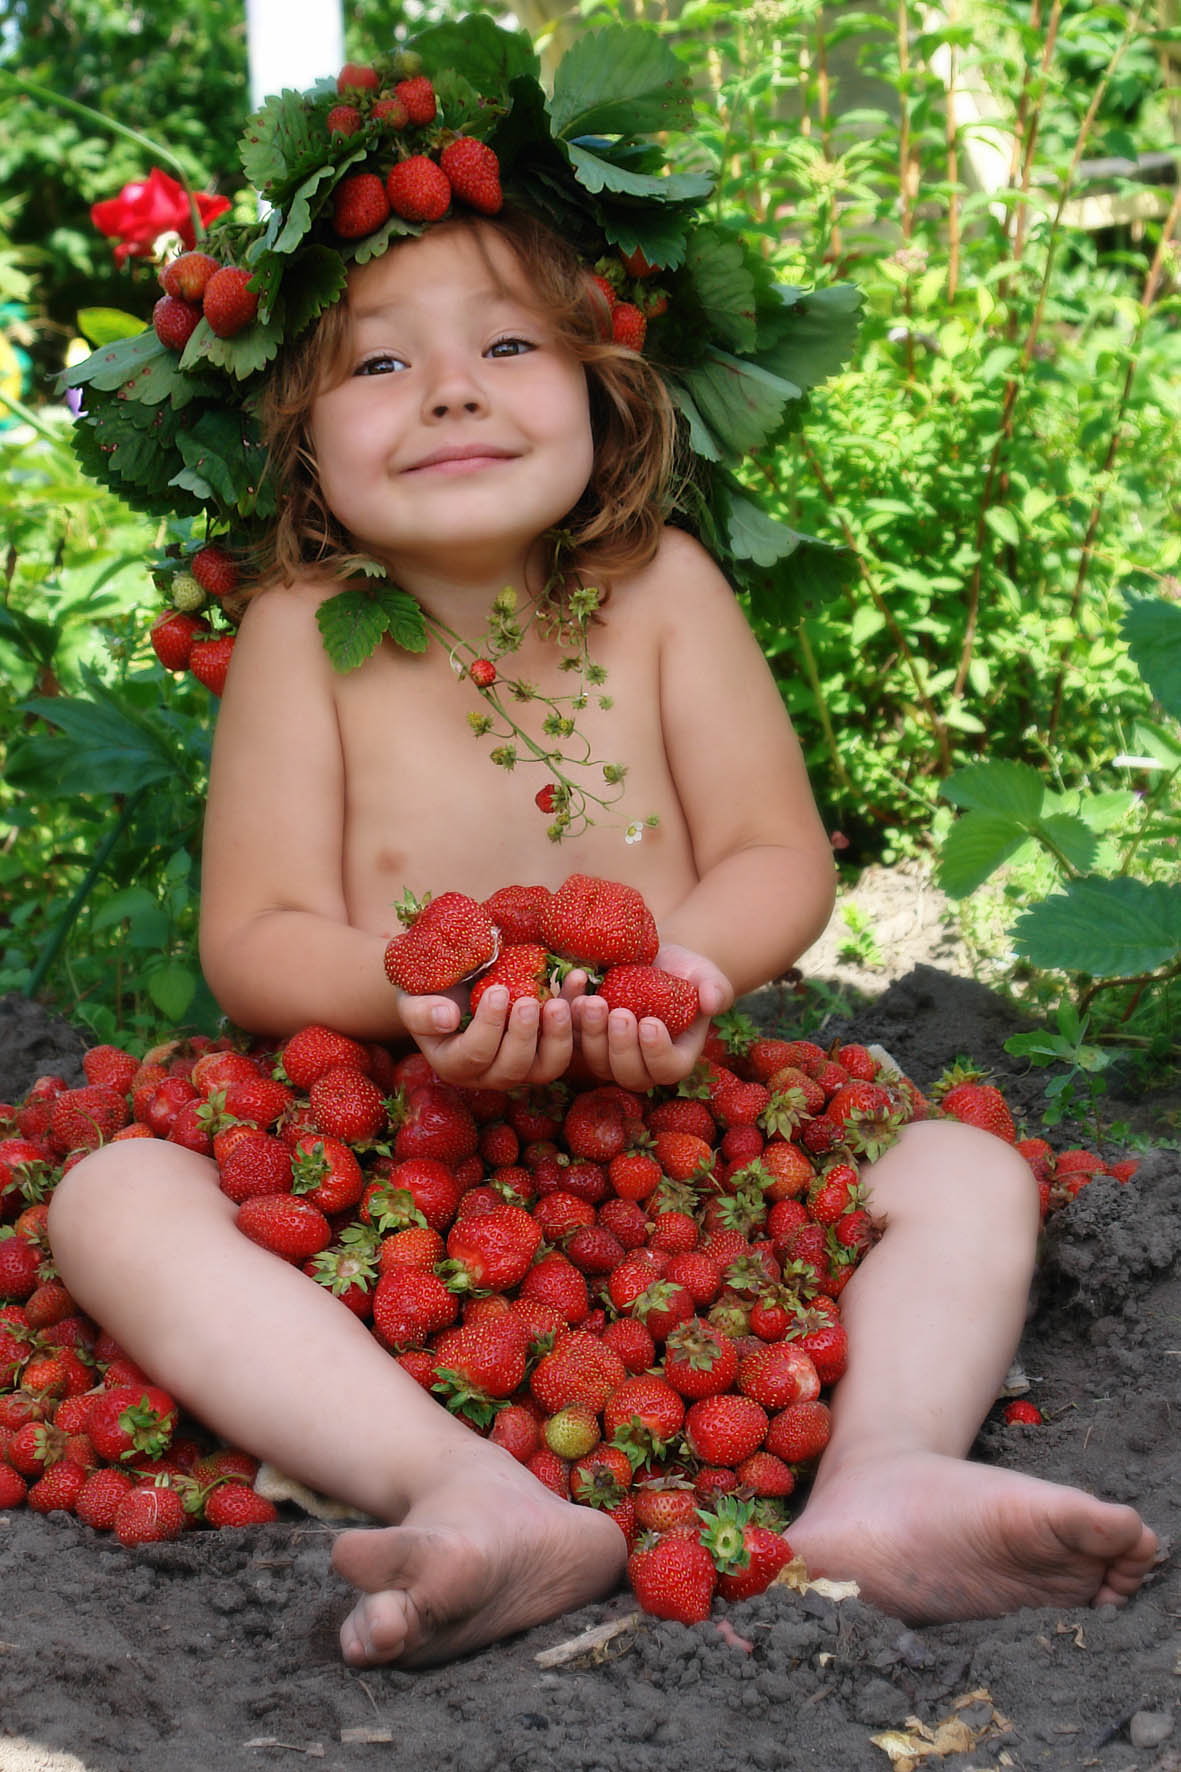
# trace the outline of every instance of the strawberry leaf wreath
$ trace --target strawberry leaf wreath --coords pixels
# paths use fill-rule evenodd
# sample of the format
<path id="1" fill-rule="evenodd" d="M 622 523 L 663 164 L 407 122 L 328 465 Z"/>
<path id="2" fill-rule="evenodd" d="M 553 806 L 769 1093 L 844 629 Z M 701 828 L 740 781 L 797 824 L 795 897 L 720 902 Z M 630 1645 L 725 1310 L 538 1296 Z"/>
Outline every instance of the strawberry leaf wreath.
<path id="1" fill-rule="evenodd" d="M 188 542 L 174 543 L 154 576 L 169 596 L 166 663 L 233 633 L 233 588 L 276 512 L 280 491 L 270 473 L 257 419 L 268 370 L 279 351 L 344 294 L 348 272 L 458 209 L 494 215 L 504 201 L 537 215 L 570 242 L 603 291 L 615 340 L 642 353 L 663 377 L 694 463 L 669 518 L 695 533 L 757 610 L 789 622 L 802 601 L 825 597 L 848 573 L 846 551 L 798 533 L 762 510 L 736 473 L 745 455 L 778 445 L 800 421 L 808 391 L 848 358 L 856 334 L 860 295 L 845 285 L 810 290 L 777 284 L 769 267 L 708 204 L 714 181 L 693 165 L 691 85 L 671 47 L 641 25 L 612 25 L 583 34 L 561 61 L 547 99 L 530 39 L 478 15 L 430 27 L 378 64 L 266 99 L 240 141 L 241 163 L 265 210 L 254 224 L 225 220 L 161 273 L 165 292 L 146 331 L 102 347 L 62 376 L 62 386 L 82 391 L 75 441 L 83 467 L 139 510 L 191 522 Z M 320 628 L 335 667 L 353 670 L 387 637 L 414 651 L 427 645 L 430 622 L 374 561 L 350 560 L 342 590 L 322 606 Z M 559 801 L 552 835 L 564 835 L 597 797 L 571 785 L 563 753 L 533 749 L 548 766 Z M 492 684 L 488 730 L 506 738 L 495 760 L 512 767 L 524 736 Z M 591 608 L 569 629 L 579 670 Z M 212 598 L 212 629 L 192 591 L 193 578 Z M 502 651 L 513 647 L 512 622 L 501 625 Z M 459 660 L 467 642 L 440 634 Z M 484 664 L 488 636 L 471 653 Z M 670 165 L 669 137 L 682 141 Z M 586 693 L 581 675 L 571 705 Z"/>

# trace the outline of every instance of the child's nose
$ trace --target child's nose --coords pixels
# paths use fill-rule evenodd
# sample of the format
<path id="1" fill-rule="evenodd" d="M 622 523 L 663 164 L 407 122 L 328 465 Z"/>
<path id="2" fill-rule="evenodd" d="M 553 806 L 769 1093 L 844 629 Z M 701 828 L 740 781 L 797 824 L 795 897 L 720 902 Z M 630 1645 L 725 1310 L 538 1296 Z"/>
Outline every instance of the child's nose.
<path id="1" fill-rule="evenodd" d="M 465 363 L 452 359 L 439 363 L 427 389 L 424 403 L 429 417 L 436 420 L 459 414 L 478 415 L 487 410 L 487 399 L 481 381 Z"/>

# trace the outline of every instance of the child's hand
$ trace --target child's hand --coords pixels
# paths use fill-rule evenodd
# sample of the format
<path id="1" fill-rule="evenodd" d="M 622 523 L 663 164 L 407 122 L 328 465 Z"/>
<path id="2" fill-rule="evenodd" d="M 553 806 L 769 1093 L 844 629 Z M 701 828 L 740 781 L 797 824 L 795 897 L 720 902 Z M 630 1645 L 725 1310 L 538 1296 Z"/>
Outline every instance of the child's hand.
<path id="1" fill-rule="evenodd" d="M 710 1018 L 730 1005 L 734 995 L 730 982 L 712 961 L 688 949 L 668 943 L 661 948 L 653 964 L 696 985 L 702 1012 L 689 1030 L 674 1041 L 663 1023 L 651 1016 L 639 1021 L 629 1009 L 609 1010 L 603 999 L 593 995 L 580 995 L 573 1005 L 574 1025 L 583 1058 L 596 1075 L 641 1093 L 659 1085 L 675 1084 L 690 1073 L 702 1052 Z"/>
<path id="2" fill-rule="evenodd" d="M 575 1048 L 569 995 L 541 1003 L 529 998 L 518 999 L 509 1010 L 508 991 L 497 985 L 484 992 L 467 1028 L 458 1032 L 468 993 L 462 988 L 444 995 L 399 997 L 402 1024 L 444 1082 L 472 1087 L 506 1089 L 552 1081 L 568 1068 Z"/>

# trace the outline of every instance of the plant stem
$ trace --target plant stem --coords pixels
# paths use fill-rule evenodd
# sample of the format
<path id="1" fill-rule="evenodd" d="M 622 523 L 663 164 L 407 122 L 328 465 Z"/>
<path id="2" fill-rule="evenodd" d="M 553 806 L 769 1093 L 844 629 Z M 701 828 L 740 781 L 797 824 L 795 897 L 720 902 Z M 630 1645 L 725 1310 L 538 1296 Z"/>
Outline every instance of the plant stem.
<path id="1" fill-rule="evenodd" d="M 813 651 L 807 634 L 805 622 L 801 620 L 797 627 L 805 672 L 813 694 L 816 708 L 826 740 L 834 771 L 843 788 L 852 793 L 853 785 L 838 747 L 827 703 L 819 676 Z"/>
<path id="2" fill-rule="evenodd" d="M 95 853 L 91 865 L 58 923 L 44 944 L 22 994 L 31 999 L 40 987 L 59 954 L 90 893 L 97 881 L 110 855 L 131 821 L 147 790 L 142 788 L 125 801 L 116 820 Z"/>
<path id="3" fill-rule="evenodd" d="M 948 207 L 948 251 L 947 302 L 949 309 L 954 305 L 958 286 L 960 249 L 960 226 L 958 152 L 958 134 L 955 113 L 956 80 L 958 71 L 957 46 L 954 40 L 954 33 L 958 24 L 959 0 L 948 0 L 948 22 L 951 34 L 948 43 L 949 64 L 947 77 L 945 122 L 946 174 L 949 194 Z"/>
<path id="4" fill-rule="evenodd" d="M 988 462 L 978 513 L 974 543 L 976 557 L 969 588 L 964 638 L 952 695 L 958 697 L 963 693 L 972 659 L 979 611 L 980 595 L 989 533 L 986 517 L 1004 473 L 1003 459 L 1012 440 L 1017 397 L 1032 358 L 1040 331 L 1064 212 L 1093 123 L 1119 61 L 1135 33 L 1147 0 L 1139 0 L 1106 69 L 1097 83 L 1075 143 L 1069 166 L 1061 182 L 1057 205 L 1049 228 L 1042 274 L 1033 316 L 1014 372 L 1006 382 L 1002 404 L 1001 423 Z"/>
<path id="5" fill-rule="evenodd" d="M 140 132 L 89 106 L 55 92 L 6 69 L 0 69 L 0 77 L 12 87 L 28 96 L 67 112 L 89 123 L 130 141 L 142 148 L 158 163 L 171 170 L 184 191 L 188 202 L 196 241 L 203 237 L 205 230 L 187 172 L 171 151 Z"/>
<path id="6" fill-rule="evenodd" d="M 1177 187 L 1144 285 L 1136 327 L 1130 346 L 1123 382 L 1107 447 L 1097 480 L 1097 486 L 1083 542 L 1070 605 L 1070 619 L 1073 624 L 1076 619 L 1093 555 L 1094 544 L 1107 491 L 1107 477 L 1118 449 L 1149 316 L 1162 275 L 1165 252 L 1181 217 L 1181 186 Z M 1060 719 L 1069 657 L 1069 645 L 1065 645 L 1060 656 L 1048 729 L 1049 741 L 1053 742 Z"/>
<path id="7" fill-rule="evenodd" d="M 857 548 L 855 538 L 837 503 L 835 494 L 806 438 L 801 436 L 798 443 L 834 515 L 855 560 L 858 572 L 875 606 L 881 614 L 910 673 L 918 700 L 923 708 L 938 748 L 940 768 L 946 774 L 950 768 L 950 745 L 947 730 L 926 690 L 914 656 L 888 603 L 879 590 Z"/>
<path id="8" fill-rule="evenodd" d="M 899 190 L 901 233 L 904 247 L 908 246 L 913 236 L 914 218 L 911 185 L 912 162 L 911 143 L 909 33 L 908 0 L 897 0 L 896 15 L 896 42 L 899 70 L 900 133 L 899 144 Z M 915 367 L 911 281 L 908 273 L 903 284 L 904 313 L 906 318 L 905 337 L 905 351 L 908 389 L 913 387 Z"/>

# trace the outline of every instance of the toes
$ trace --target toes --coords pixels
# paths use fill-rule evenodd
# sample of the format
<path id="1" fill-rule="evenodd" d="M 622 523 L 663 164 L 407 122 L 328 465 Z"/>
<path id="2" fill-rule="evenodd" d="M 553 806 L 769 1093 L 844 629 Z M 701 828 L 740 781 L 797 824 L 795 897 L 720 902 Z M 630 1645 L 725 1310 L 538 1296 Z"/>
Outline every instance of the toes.
<path id="1" fill-rule="evenodd" d="M 332 1563 L 337 1572 L 352 1585 L 370 1594 L 398 1584 L 404 1573 L 408 1548 L 405 1534 L 396 1529 L 379 1528 L 346 1531 L 337 1537 L 332 1547 Z"/>
<path id="2" fill-rule="evenodd" d="M 345 1661 L 352 1665 L 372 1665 L 397 1659 L 406 1648 L 411 1632 L 411 1609 L 408 1596 L 400 1591 L 364 1595 L 343 1623 L 340 1632 L 341 1651 Z"/>

